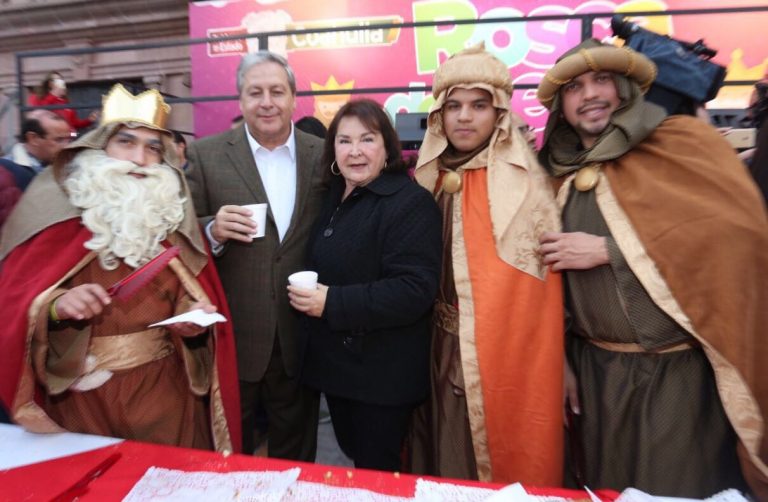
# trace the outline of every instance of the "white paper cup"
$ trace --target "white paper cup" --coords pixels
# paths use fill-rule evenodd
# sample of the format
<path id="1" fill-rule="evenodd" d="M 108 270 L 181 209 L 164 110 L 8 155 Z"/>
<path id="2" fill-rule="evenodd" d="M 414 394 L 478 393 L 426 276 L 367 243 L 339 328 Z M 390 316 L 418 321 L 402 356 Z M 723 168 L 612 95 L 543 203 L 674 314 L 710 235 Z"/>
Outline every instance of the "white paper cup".
<path id="1" fill-rule="evenodd" d="M 253 238 L 265 237 L 266 217 L 268 203 L 260 203 L 258 204 L 253 204 L 240 206 L 251 211 L 252 212 L 251 219 L 257 224 L 257 232 L 249 236 Z"/>
<path id="2" fill-rule="evenodd" d="M 317 289 L 317 282 L 318 276 L 317 272 L 311 271 L 302 271 L 291 274 L 288 278 L 290 285 L 304 289 Z"/>

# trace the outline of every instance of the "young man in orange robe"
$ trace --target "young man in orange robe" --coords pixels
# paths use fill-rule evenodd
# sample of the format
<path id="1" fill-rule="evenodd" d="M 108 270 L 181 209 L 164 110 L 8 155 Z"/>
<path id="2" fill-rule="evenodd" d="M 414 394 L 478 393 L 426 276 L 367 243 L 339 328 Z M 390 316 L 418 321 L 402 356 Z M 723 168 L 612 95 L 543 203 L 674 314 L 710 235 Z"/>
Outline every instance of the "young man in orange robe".
<path id="1" fill-rule="evenodd" d="M 548 271 L 537 253 L 539 235 L 560 229 L 558 213 L 547 177 L 517 127 L 513 127 L 509 107 L 512 85 L 506 65 L 479 46 L 457 53 L 438 68 L 433 81 L 434 104 L 429 112 L 428 127 L 415 172 L 418 182 L 434 193 L 444 215 L 444 255 L 441 287 L 434 315 L 431 400 L 421 409 L 412 433 L 412 470 L 428 474 L 500 482 L 520 482 L 544 487 L 561 484 L 563 423 L 562 418 L 563 322 L 561 282 L 559 276 Z"/>

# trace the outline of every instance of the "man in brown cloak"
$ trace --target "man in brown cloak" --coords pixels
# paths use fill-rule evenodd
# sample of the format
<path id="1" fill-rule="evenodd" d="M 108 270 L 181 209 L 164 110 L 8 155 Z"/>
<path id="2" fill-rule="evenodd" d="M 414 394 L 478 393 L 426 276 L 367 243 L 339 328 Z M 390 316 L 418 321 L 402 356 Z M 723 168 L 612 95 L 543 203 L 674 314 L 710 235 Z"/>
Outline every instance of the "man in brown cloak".
<path id="1" fill-rule="evenodd" d="M 589 40 L 565 54 L 545 76 L 538 90 L 538 98 L 550 111 L 540 160 L 560 184 L 558 200 L 563 212 L 563 233 L 544 234 L 540 251 L 553 269 L 565 271 L 567 309 L 571 316 L 567 354 L 577 382 L 566 389 L 574 410 L 581 413 L 585 484 L 621 490 L 631 485 L 658 495 L 706 497 L 726 488 L 745 489 L 744 478 L 760 500 L 768 497 L 766 480 L 768 453 L 764 418 L 768 412 L 768 347 L 763 341 L 768 318 L 768 252 L 768 221 L 758 191 L 729 145 L 709 126 L 687 115 L 666 117 L 664 111 L 641 97 L 656 76 L 655 65 L 639 53 Z"/>

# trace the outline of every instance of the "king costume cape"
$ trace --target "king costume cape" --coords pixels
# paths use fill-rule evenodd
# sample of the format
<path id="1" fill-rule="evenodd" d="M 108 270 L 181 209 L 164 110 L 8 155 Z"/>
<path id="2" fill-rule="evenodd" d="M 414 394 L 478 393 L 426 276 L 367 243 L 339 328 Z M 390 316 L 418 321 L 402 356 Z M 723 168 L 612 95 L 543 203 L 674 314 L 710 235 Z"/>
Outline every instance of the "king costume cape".
<path id="1" fill-rule="evenodd" d="M 48 309 L 58 286 L 88 266 L 97 267 L 98 257 L 82 245 L 91 237 L 91 232 L 81 224 L 78 209 L 72 206 L 50 168 L 37 177 L 5 227 L 0 245 L 0 317 L 3 321 L 0 331 L 0 348 L 5 362 L 0 368 L 0 396 L 13 420 L 33 432 L 60 432 L 64 429 L 46 413 L 46 392 L 53 386 L 59 386 L 58 392 L 73 392 L 64 389 L 83 373 L 85 354 L 97 338 L 82 335 L 66 347 L 73 353 L 63 355 L 50 352 L 47 337 Z M 208 363 L 195 365 L 186 349 L 176 347 L 182 354 L 168 356 L 182 359 L 182 374 L 197 371 L 192 383 L 181 383 L 194 396 L 207 396 L 210 430 L 204 432 L 218 451 L 237 451 L 241 445 L 239 399 L 233 338 L 230 322 L 216 324 L 209 329 L 204 350 Z M 184 220 L 181 227 L 168 237 L 166 245 L 178 245 L 181 254 L 168 265 L 188 295 L 195 301 L 207 300 L 218 307 L 220 313 L 229 318 L 226 301 L 216 272 L 210 261 L 190 204 L 186 203 Z M 46 373 L 51 356 L 68 361 L 55 375 L 47 373 L 45 388 L 35 374 Z M 178 443 L 177 438 L 170 437 L 159 441 L 170 444 Z M 137 393 L 138 407 L 143 406 L 141 395 Z M 117 359 L 130 354 L 121 351 Z M 208 368 L 207 374 L 202 374 L 200 368 Z M 145 392 L 152 393 L 152 385 Z"/>
<path id="2" fill-rule="evenodd" d="M 563 426 L 562 418 L 563 322 L 561 275 L 549 272 L 537 252 L 539 236 L 546 231 L 558 231 L 560 227 L 556 205 L 546 175 L 518 130 L 510 124 L 509 101 L 512 88 L 506 66 L 481 48 L 471 48 L 450 58 L 435 76 L 436 101 L 430 111 L 428 131 L 420 153 L 416 173 L 417 182 L 434 193 L 443 212 L 444 259 L 439 296 L 435 307 L 432 355 L 432 394 L 428 403 L 418 411 L 412 433 L 412 467 L 417 473 L 543 486 L 560 486 L 562 474 Z M 489 93 L 498 112 L 495 128 L 487 145 L 475 154 L 466 155 L 451 170 L 444 165 L 448 141 L 443 129 L 441 109 L 452 89 L 481 89 Z M 461 189 L 452 193 L 444 191 L 442 181 L 450 170 L 461 177 Z"/>

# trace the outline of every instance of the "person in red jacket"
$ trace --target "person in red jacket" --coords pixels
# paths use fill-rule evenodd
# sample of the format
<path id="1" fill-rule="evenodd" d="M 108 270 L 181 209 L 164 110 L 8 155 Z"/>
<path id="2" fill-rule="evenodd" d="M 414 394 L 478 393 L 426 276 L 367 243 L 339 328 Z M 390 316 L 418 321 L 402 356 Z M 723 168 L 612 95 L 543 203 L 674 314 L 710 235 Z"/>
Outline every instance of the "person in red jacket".
<path id="1" fill-rule="evenodd" d="M 45 106 L 69 104 L 66 83 L 60 73 L 56 72 L 48 73 L 35 94 L 29 96 L 29 105 L 34 106 Z M 71 108 L 51 110 L 66 120 L 72 129 L 75 131 L 89 127 L 92 125 L 97 116 L 97 112 L 92 112 L 88 118 L 83 119 L 79 118 L 75 110 Z"/>

